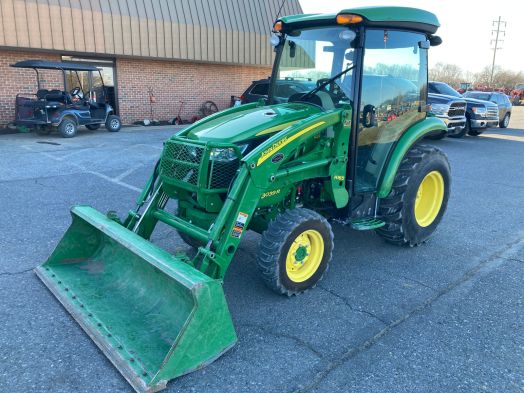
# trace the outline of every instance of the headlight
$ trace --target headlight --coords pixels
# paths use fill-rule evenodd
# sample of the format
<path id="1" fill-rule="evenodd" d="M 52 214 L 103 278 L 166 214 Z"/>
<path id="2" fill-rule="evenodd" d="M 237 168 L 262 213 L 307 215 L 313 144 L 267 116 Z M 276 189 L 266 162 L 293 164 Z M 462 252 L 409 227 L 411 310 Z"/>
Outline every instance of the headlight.
<path id="1" fill-rule="evenodd" d="M 475 114 L 482 116 L 486 116 L 487 109 L 484 107 L 473 107 L 472 110 Z"/>
<path id="2" fill-rule="evenodd" d="M 233 161 L 240 158 L 234 148 L 216 148 L 211 151 L 210 156 L 210 160 L 217 161 Z M 238 146 L 241 154 L 242 154 L 247 150 L 248 144 Z"/>
<path id="3" fill-rule="evenodd" d="M 450 106 L 446 104 L 431 104 L 431 112 L 436 115 L 439 116 L 444 116 L 448 113 Z"/>

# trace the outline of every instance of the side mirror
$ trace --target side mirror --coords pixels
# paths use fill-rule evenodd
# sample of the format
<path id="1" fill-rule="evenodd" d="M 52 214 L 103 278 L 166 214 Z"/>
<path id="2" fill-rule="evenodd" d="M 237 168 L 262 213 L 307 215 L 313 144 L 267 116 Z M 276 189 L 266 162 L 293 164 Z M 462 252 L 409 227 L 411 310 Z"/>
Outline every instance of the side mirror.
<path id="1" fill-rule="evenodd" d="M 430 46 L 437 46 L 441 44 L 443 42 L 441 37 L 432 35 L 432 36 L 429 37 L 429 40 Z"/>
<path id="2" fill-rule="evenodd" d="M 290 52 L 289 53 L 290 58 L 294 58 L 296 53 L 296 46 L 295 42 L 291 41 L 289 41 Z"/>

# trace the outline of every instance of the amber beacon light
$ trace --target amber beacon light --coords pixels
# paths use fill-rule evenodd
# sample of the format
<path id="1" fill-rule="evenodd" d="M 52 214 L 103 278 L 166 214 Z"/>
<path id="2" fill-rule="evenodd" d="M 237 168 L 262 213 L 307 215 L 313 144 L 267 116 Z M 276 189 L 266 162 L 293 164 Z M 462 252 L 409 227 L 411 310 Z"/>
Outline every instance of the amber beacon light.
<path id="1" fill-rule="evenodd" d="M 336 22 L 339 24 L 343 25 L 350 24 L 354 24 L 359 23 L 363 21 L 363 17 L 359 15 L 353 14 L 338 14 L 336 18 Z"/>

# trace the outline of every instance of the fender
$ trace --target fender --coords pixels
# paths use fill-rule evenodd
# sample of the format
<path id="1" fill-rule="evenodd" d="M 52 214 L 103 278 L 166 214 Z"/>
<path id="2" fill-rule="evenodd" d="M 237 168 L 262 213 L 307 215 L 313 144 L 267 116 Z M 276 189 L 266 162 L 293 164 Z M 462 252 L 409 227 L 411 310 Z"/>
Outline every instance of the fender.
<path id="1" fill-rule="evenodd" d="M 447 128 L 444 122 L 440 119 L 436 117 L 427 117 L 427 118 L 411 126 L 398 141 L 389 159 L 387 167 L 382 177 L 377 193 L 377 198 L 384 198 L 388 196 L 390 192 L 398 169 L 402 160 L 409 149 L 418 141 L 429 133 Z"/>
<path id="2" fill-rule="evenodd" d="M 56 119 L 52 119 L 52 125 L 57 126 L 60 124 L 65 117 L 70 117 L 74 119 L 77 125 L 81 125 L 75 109 L 67 109 L 62 112 L 61 112 L 59 117 Z"/>

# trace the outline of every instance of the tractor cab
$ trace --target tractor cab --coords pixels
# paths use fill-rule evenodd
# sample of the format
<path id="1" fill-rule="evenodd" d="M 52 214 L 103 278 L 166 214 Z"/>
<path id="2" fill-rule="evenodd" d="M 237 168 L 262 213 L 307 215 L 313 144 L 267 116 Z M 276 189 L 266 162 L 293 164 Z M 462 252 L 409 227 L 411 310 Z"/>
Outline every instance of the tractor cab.
<path id="1" fill-rule="evenodd" d="M 78 126 L 84 125 L 91 130 L 97 129 L 104 124 L 109 131 L 116 132 L 120 130 L 121 126 L 120 118 L 114 114 L 114 110 L 108 102 L 108 95 L 100 70 L 96 67 L 90 65 L 65 62 L 58 62 L 38 60 L 27 60 L 16 63 L 10 66 L 17 68 L 32 69 L 36 72 L 37 86 L 37 91 L 33 93 L 20 93 L 16 94 L 15 113 L 15 124 L 34 128 L 37 133 L 46 135 L 56 128 L 63 137 L 72 137 L 76 135 Z M 41 77 L 45 72 L 46 78 Z"/>
<path id="2" fill-rule="evenodd" d="M 427 78 L 427 53 L 432 41 L 436 45 L 440 39 L 434 35 L 439 23 L 432 14 L 422 10 L 402 9 L 404 20 L 380 21 L 382 8 L 367 7 L 363 9 L 353 9 L 334 15 L 310 15 L 283 17 L 275 23 L 271 41 L 277 54 L 271 80 L 280 80 L 286 78 L 308 78 L 317 85 L 308 92 L 290 95 L 287 102 L 307 103 L 326 111 L 344 108 L 351 110 L 351 151 L 348 178 L 355 193 L 373 193 L 379 187 L 390 153 L 406 130 L 426 118 Z M 269 103 L 276 102 L 272 97 L 275 89 L 270 87 Z"/>

